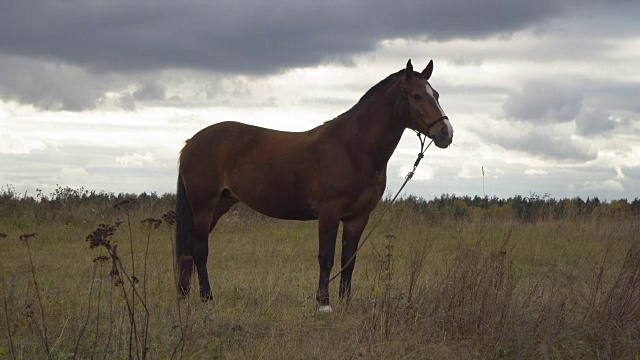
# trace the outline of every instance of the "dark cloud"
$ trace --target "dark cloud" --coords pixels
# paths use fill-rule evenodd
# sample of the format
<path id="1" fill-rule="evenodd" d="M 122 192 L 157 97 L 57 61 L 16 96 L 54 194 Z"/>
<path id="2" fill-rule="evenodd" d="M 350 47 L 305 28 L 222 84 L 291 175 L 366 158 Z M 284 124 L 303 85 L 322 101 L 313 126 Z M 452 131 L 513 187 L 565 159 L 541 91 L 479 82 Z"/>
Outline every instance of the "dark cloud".
<path id="1" fill-rule="evenodd" d="M 452 1 L 436 0 L 421 1 L 373 2 L 361 0 L 330 2 L 303 0 L 274 3 L 259 1 L 155 1 L 39 0 L 4 1 L 0 8 L 0 98 L 31 104 L 43 109 L 76 111 L 94 108 L 108 100 L 107 95 L 116 93 L 116 104 L 127 109 L 134 109 L 139 101 L 166 100 L 167 91 L 158 81 L 148 81 L 166 70 L 186 69 L 195 77 L 204 74 L 222 76 L 233 74 L 261 75 L 278 73 L 293 67 L 312 66 L 330 62 L 351 63 L 353 55 L 375 51 L 381 40 L 403 38 L 436 40 L 467 39 L 474 40 L 498 35 L 505 36 L 524 29 L 543 28 L 553 19 L 559 19 L 570 13 L 596 8 L 608 10 L 600 13 L 615 15 L 635 5 L 631 2 L 581 1 L 575 0 L 507 1 L 489 0 Z M 569 48 L 541 51 L 563 56 L 575 52 Z M 561 116 L 568 116 L 572 108 L 558 110 Z M 605 43 L 590 48 L 602 52 Z M 515 112 L 528 110 L 517 108 L 518 99 L 514 99 Z M 210 90 L 214 97 L 219 89 Z"/>
<path id="2" fill-rule="evenodd" d="M 563 12 L 564 6 L 560 2 L 549 0 L 534 2 L 522 0 L 508 1 L 432 1 L 370 2 L 361 0 L 329 3 L 306 0 L 274 3 L 259 1 L 218 1 L 214 2 L 190 1 L 61 1 L 26 0 L 5 2 L 0 13 L 0 53 L 50 59 L 102 71 L 144 71 L 167 68 L 195 68 L 234 73 L 273 73 L 290 67 L 311 65 L 326 61 L 344 61 L 354 54 L 375 50 L 379 40 L 406 37 L 426 37 L 438 40 L 463 37 L 476 38 L 519 30 Z"/>

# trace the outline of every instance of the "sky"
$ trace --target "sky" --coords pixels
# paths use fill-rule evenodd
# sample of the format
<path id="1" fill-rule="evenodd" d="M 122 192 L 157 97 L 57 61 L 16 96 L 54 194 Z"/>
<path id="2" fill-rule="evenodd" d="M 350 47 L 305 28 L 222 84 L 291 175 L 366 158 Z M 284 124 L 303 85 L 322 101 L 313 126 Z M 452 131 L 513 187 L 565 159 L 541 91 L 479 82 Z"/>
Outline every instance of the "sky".
<path id="1" fill-rule="evenodd" d="M 440 94 L 440 101 L 455 131 L 453 143 L 448 149 L 430 148 L 405 193 L 430 198 L 446 194 L 507 197 L 534 194 L 556 197 L 598 197 L 605 200 L 640 197 L 640 21 L 640 1 L 555 0 L 435 0 L 382 2 L 357 0 L 227 1 L 21 0 L 0 3 L 0 185 L 33 195 L 37 188 L 48 194 L 58 186 L 130 193 L 175 191 L 178 155 L 186 139 L 210 124 L 231 120 L 287 131 L 303 131 L 316 127 L 349 109 L 371 86 L 404 67 L 409 58 L 419 71 L 433 58 L 435 66 L 430 83 Z M 420 146 L 414 132 L 407 130 L 389 163 L 387 192 L 395 192 L 412 166 Z"/>

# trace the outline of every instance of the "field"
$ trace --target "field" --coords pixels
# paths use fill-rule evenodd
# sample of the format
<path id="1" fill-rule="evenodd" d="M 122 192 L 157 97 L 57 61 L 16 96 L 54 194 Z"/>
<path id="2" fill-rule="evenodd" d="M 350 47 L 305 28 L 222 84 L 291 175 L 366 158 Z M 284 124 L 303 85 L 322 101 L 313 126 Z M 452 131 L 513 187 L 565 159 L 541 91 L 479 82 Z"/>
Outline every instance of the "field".
<path id="1" fill-rule="evenodd" d="M 209 266 L 216 302 L 202 303 L 193 291 L 188 299 L 178 301 L 175 290 L 171 215 L 173 196 L 96 194 L 82 190 L 61 189 L 48 196 L 15 194 L 9 186 L 0 193 L 0 253 L 2 312 L 0 323 L 0 357 L 19 359 L 110 358 L 321 359 L 640 359 L 640 223 L 637 208 L 625 202 L 598 203 L 585 213 L 579 200 L 558 201 L 534 196 L 507 201 L 483 198 L 476 204 L 470 199 L 444 197 L 430 201 L 409 197 L 394 205 L 359 254 L 354 274 L 352 300 L 347 304 L 337 300 L 337 281 L 330 284 L 334 313 L 318 313 L 314 295 L 318 280 L 316 223 L 268 219 L 240 206 L 225 216 L 211 236 Z M 334 272 L 338 271 L 340 248 L 338 244 Z M 381 205 L 372 215 L 372 224 L 381 212 Z"/>

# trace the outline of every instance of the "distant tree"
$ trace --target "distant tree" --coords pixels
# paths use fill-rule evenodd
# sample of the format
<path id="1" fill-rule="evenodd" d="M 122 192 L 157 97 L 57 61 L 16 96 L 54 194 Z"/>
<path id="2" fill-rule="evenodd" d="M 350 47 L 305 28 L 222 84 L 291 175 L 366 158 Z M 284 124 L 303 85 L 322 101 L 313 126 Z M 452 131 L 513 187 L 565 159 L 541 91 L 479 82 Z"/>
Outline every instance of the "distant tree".
<path id="1" fill-rule="evenodd" d="M 640 216 L 640 200 L 639 198 L 635 198 L 630 204 L 630 209 L 633 215 L 637 217 Z"/>
<path id="2" fill-rule="evenodd" d="M 609 216 L 617 218 L 624 218 L 628 217 L 632 215 L 632 211 L 630 205 L 626 199 L 621 199 L 619 200 L 614 200 L 610 202 L 607 208 L 607 212 Z"/>

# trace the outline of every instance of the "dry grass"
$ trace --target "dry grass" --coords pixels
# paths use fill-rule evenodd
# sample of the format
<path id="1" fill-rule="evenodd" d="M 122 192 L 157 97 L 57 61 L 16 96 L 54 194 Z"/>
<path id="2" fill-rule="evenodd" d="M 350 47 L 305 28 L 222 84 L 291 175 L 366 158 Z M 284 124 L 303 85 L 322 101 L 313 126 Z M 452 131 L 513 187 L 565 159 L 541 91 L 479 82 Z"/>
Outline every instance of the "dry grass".
<path id="1" fill-rule="evenodd" d="M 211 238 L 209 267 L 216 303 L 201 303 L 195 293 L 183 302 L 176 299 L 171 225 L 157 223 L 168 206 L 122 205 L 117 209 L 102 205 L 92 208 L 93 223 L 87 209 L 62 208 L 57 216 L 26 214 L 0 217 L 0 258 L 3 311 L 0 327 L 0 357 L 20 359 L 41 358 L 138 358 L 357 359 L 362 358 L 415 359 L 536 359 L 569 358 L 602 359 L 640 358 L 640 227 L 635 219 L 604 222 L 587 219 L 572 221 L 545 221 L 525 224 L 511 220 L 429 221 L 404 206 L 395 206 L 359 256 L 353 280 L 353 300 L 348 304 L 337 302 L 337 281 L 331 284 L 335 313 L 318 314 L 314 297 L 318 278 L 316 222 L 293 222 L 268 219 L 241 211 L 225 216 Z M 33 232 L 39 235 L 20 241 L 20 235 Z M 116 227 L 117 218 L 125 221 Z"/>

